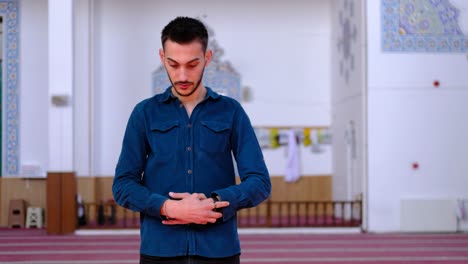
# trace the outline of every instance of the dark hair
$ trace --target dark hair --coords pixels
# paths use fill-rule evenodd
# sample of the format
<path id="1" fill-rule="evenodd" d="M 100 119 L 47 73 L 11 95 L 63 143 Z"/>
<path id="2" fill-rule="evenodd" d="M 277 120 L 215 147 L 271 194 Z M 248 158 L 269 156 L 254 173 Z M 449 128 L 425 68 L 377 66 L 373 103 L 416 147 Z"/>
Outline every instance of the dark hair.
<path id="1" fill-rule="evenodd" d="M 177 17 L 165 26 L 161 33 L 161 39 L 163 49 L 164 45 L 167 40 L 170 40 L 179 44 L 187 44 L 193 41 L 199 41 L 202 45 L 203 51 L 206 52 L 208 41 L 208 33 L 206 28 L 202 22 L 196 19 L 188 17 Z"/>

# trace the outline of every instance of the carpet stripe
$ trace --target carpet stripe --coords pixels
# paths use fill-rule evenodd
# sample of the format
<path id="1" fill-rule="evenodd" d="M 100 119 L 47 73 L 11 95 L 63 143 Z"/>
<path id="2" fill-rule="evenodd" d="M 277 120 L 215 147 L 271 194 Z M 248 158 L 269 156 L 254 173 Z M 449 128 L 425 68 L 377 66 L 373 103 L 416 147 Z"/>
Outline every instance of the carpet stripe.
<path id="1" fill-rule="evenodd" d="M 242 248 L 241 263 L 246 264 L 286 263 L 297 264 L 315 263 L 336 264 L 363 263 L 368 264 L 401 264 L 405 263 L 414 264 L 468 264 L 468 234 L 321 234 L 240 234 Z M 115 233 L 111 235 L 47 235 L 45 230 L 0 230 L 0 264 L 75 264 L 138 263 L 140 238 L 138 234 L 121 234 Z"/>
<path id="2" fill-rule="evenodd" d="M 364 247 L 362 248 L 246 248 L 241 251 L 244 253 L 291 253 L 310 252 L 308 253 L 317 252 L 331 252 L 329 253 L 338 252 L 463 252 L 468 254 L 468 249 L 465 247 L 437 247 L 433 248 L 421 247 L 409 247 L 387 248 L 370 248 Z M 60 246 L 53 246 L 54 250 L 50 250 L 51 246 L 39 246 L 29 247 L 25 249 L 21 249 L 21 253 L 13 250 L 18 250 L 16 246 L 3 247 L 0 251 L 3 255 L 28 254 L 51 254 L 55 253 L 60 254 L 68 254 L 75 253 L 79 254 L 110 253 L 127 252 L 131 253 L 138 252 L 139 247 L 135 246 L 131 249 L 127 246 L 123 246 L 120 248 L 111 247 L 113 248 L 109 250 L 109 245 L 100 245 L 101 248 L 96 248 L 96 245 L 89 245 L 85 246 L 79 245 L 73 245 L 68 247 Z"/>

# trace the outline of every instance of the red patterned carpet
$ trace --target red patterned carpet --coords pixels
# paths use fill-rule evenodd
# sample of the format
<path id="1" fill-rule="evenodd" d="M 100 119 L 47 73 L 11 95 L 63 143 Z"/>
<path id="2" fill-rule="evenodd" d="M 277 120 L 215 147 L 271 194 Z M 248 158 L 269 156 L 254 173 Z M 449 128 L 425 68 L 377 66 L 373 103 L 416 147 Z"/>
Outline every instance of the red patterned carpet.
<path id="1" fill-rule="evenodd" d="M 374 264 L 378 263 L 391 264 L 409 263 L 414 264 L 432 263 L 443 264 L 455 264 L 468 263 L 468 234 L 246 234 L 241 232 L 241 242 L 243 250 L 241 257 L 241 263 L 245 264 L 288 263 L 294 264 L 315 263 L 338 264 L 361 263 Z M 48 236 L 44 230 L 30 229 L 0 229 L 0 263 L 63 264 L 138 263 L 139 236 L 135 234 L 121 235 L 80 235 Z"/>

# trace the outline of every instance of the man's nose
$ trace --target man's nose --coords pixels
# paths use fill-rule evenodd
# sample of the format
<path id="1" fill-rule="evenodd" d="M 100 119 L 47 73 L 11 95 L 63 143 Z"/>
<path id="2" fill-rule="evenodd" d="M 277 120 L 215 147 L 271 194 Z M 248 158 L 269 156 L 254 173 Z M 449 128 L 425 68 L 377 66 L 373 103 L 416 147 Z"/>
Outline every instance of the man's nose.
<path id="1" fill-rule="evenodd" d="M 178 78 L 179 80 L 183 81 L 187 80 L 188 74 L 187 75 L 187 70 L 185 68 L 181 68 L 179 69 Z"/>

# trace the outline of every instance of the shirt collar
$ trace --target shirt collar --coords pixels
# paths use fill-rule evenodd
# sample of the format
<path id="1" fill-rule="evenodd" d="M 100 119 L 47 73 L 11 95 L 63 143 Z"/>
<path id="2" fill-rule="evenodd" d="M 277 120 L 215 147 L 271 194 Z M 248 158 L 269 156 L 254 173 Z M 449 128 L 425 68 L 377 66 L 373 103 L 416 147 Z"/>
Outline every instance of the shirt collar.
<path id="1" fill-rule="evenodd" d="M 167 88 L 160 98 L 160 100 L 159 101 L 164 103 L 177 98 L 176 96 L 172 94 L 171 90 L 172 86 L 171 86 Z M 221 97 L 221 95 L 214 91 L 210 88 L 205 86 L 206 90 L 207 88 L 207 93 L 205 99 L 211 98 L 215 100 Z"/>
<path id="2" fill-rule="evenodd" d="M 169 86 L 161 96 L 159 99 L 159 101 L 164 103 L 177 98 L 177 97 L 172 94 L 171 89 L 172 86 Z"/>
<path id="3" fill-rule="evenodd" d="M 211 98 L 215 100 L 221 97 L 221 95 L 211 89 L 212 88 L 207 87 L 206 86 L 207 92 L 206 98 Z"/>

